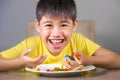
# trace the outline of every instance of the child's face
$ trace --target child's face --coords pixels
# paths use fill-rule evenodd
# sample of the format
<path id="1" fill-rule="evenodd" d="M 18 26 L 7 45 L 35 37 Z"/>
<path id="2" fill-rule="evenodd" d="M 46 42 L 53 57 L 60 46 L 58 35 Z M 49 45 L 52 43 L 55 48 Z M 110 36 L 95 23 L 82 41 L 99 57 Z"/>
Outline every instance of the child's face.
<path id="1" fill-rule="evenodd" d="M 40 33 L 40 35 L 46 46 L 51 53 L 51 54 L 55 55 L 59 55 L 59 54 L 69 42 L 71 38 L 72 34 L 72 32 L 76 29 L 77 25 L 77 20 L 73 23 L 72 19 L 68 18 L 51 17 L 48 16 L 43 16 L 41 20 L 39 21 L 41 22 L 36 22 L 36 27 L 37 29 Z"/>

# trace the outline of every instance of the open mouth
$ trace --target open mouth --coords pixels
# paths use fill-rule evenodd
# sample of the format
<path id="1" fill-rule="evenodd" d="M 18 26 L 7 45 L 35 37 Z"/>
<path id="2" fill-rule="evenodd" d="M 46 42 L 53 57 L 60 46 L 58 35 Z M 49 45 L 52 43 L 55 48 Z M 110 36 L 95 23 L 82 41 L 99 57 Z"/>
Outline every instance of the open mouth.
<path id="1" fill-rule="evenodd" d="M 60 48 L 61 47 L 63 42 L 64 42 L 64 39 L 49 39 L 49 41 L 52 45 L 54 48 Z"/>

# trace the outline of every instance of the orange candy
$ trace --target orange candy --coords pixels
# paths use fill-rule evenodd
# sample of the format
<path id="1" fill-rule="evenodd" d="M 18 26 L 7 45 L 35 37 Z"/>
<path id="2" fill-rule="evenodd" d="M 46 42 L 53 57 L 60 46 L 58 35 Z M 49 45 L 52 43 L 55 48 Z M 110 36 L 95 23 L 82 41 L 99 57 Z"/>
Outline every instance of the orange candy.
<path id="1" fill-rule="evenodd" d="M 72 54 L 72 55 L 79 64 L 81 64 L 80 59 L 81 61 L 81 56 L 79 54 L 73 53 Z"/>
<path id="2" fill-rule="evenodd" d="M 79 61 L 81 58 L 82 57 L 78 54 L 72 53 L 72 56 L 77 58 Z"/>

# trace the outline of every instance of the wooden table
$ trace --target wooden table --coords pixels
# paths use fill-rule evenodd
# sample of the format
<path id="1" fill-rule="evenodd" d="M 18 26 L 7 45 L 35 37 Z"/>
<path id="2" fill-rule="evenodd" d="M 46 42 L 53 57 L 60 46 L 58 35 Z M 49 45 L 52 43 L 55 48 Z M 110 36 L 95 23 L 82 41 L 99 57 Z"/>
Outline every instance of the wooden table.
<path id="1" fill-rule="evenodd" d="M 97 68 L 94 70 L 80 73 L 79 77 L 78 75 L 74 76 L 64 77 L 55 77 L 41 76 L 40 74 L 26 71 L 14 71 L 4 72 L 0 72 L 0 80 L 120 80 L 120 69 L 108 70 L 100 68 Z"/>

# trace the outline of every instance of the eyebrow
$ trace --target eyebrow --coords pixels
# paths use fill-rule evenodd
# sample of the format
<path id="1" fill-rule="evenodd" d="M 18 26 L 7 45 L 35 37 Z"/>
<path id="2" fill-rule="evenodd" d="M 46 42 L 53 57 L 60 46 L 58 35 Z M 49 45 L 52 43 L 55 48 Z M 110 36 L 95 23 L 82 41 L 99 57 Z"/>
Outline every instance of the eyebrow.
<path id="1" fill-rule="evenodd" d="M 64 23 L 69 23 L 69 21 L 67 20 L 63 21 L 60 22 Z"/>
<path id="2" fill-rule="evenodd" d="M 70 23 L 66 20 L 62 21 L 60 22 L 62 23 Z M 43 23 L 43 24 L 48 23 L 53 21 L 46 21 L 44 22 Z"/>
<path id="3" fill-rule="evenodd" d="M 44 22 L 43 23 L 43 24 L 51 22 L 52 21 L 46 21 Z"/>

